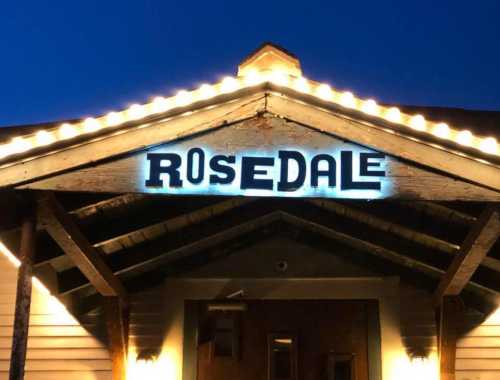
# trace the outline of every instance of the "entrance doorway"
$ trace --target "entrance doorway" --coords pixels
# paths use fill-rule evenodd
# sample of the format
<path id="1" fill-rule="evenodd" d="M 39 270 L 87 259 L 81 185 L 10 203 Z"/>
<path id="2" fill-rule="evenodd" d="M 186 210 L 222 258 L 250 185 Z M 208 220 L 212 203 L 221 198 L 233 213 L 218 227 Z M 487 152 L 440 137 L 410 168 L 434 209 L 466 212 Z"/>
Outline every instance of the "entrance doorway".
<path id="1" fill-rule="evenodd" d="M 369 380 L 369 375 L 369 308 L 373 306 L 374 301 L 358 300 L 354 301 L 326 300 L 246 300 L 241 302 L 227 303 L 203 302 L 200 308 L 197 365 L 197 380 Z"/>

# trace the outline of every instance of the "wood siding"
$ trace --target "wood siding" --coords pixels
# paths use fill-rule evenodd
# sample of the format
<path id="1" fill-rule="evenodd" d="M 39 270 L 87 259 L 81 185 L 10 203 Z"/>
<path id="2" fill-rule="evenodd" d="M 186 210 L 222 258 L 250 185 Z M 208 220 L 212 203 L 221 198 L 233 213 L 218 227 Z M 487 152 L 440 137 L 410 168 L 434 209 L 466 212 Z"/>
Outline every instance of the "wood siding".
<path id="1" fill-rule="evenodd" d="M 105 345 L 93 336 L 84 327 L 71 317 L 46 295 L 40 292 L 37 288 L 33 286 L 25 380 L 106 380 L 111 379 L 111 363 L 108 351 Z M 13 266 L 4 256 L 0 256 L 0 319 L 0 379 L 8 379 L 10 354 L 13 329 L 17 271 Z"/>
<path id="2" fill-rule="evenodd" d="M 468 326 L 467 330 L 457 343 L 457 351 L 456 368 L 457 380 L 495 380 L 500 379 L 500 308 L 478 325 L 473 323 Z"/>

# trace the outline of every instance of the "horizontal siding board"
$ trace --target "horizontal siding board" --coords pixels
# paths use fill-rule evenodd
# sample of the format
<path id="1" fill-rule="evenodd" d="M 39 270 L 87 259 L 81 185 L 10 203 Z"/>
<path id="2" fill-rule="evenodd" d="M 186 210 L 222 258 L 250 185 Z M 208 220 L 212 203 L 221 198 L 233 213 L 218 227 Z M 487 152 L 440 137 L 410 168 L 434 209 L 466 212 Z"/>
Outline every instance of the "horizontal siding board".
<path id="1" fill-rule="evenodd" d="M 25 380 L 111 380 L 111 362 L 109 352 L 105 345 L 89 333 L 85 328 L 92 325 L 82 326 L 59 307 L 54 307 L 54 303 L 44 294 L 40 292 L 34 286 L 32 299 Z M 0 255 L 0 268 L 2 275 L 0 282 L 0 380 L 8 378 L 14 317 L 16 290 L 16 280 L 17 270 Z"/>
<path id="2" fill-rule="evenodd" d="M 457 348 L 457 358 L 496 358 L 500 358 L 500 347 L 498 348 Z"/>
<path id="3" fill-rule="evenodd" d="M 496 370 L 500 371 L 500 359 L 487 358 L 485 359 L 456 359 L 456 369 L 459 370 Z"/>
<path id="4" fill-rule="evenodd" d="M 110 355 L 108 350 L 104 348 L 66 348 L 64 349 L 30 349 L 27 353 L 27 359 L 109 359 Z M 11 352 L 10 348 L 8 349 L 4 348 L 0 350 L 0 360 L 7 360 L 10 358 Z"/>
<path id="5" fill-rule="evenodd" d="M 456 371 L 456 380 L 499 380 L 500 378 L 500 371 L 465 371 L 459 370 L 461 371 Z"/>
<path id="6" fill-rule="evenodd" d="M 111 370 L 111 364 L 109 360 L 80 360 L 82 359 L 74 360 L 64 360 L 42 359 L 38 359 L 34 360 L 27 360 L 25 370 L 28 371 L 53 371 L 56 369 L 60 371 L 96 371 Z M 0 371 L 8 371 L 9 369 L 10 361 L 6 360 L 0 360 Z"/>
<path id="7" fill-rule="evenodd" d="M 482 348 L 496 348 L 500 347 L 500 337 L 465 337 L 460 339 L 459 339 L 457 343 L 457 347 L 462 348 L 475 348 L 473 347 Z"/>

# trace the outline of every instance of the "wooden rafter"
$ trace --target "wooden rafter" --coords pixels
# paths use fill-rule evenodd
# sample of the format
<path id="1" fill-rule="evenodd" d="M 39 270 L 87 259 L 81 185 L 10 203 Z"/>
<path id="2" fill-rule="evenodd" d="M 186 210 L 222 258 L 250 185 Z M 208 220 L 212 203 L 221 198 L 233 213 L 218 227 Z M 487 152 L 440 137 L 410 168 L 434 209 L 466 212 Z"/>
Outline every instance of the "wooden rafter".
<path id="1" fill-rule="evenodd" d="M 435 302 L 438 306 L 444 296 L 459 295 L 467 284 L 478 267 L 482 262 L 500 234 L 500 226 L 499 213 L 496 206 L 488 206 L 471 229 L 460 248 L 460 250 L 452 262 L 446 273 L 442 278 L 434 295 Z"/>
<path id="2" fill-rule="evenodd" d="M 104 296 L 116 296 L 126 298 L 126 291 L 122 284 L 109 268 L 103 259 L 82 233 L 72 218 L 63 208 L 52 193 L 48 193 L 39 197 L 39 219 L 46 230 L 81 271 L 95 287 L 98 292 Z"/>
<path id="3" fill-rule="evenodd" d="M 397 223 L 393 223 L 356 208 L 347 206 L 341 203 L 329 200 L 321 199 L 310 199 L 308 202 L 324 209 L 345 217 L 358 221 L 371 227 L 382 231 L 390 233 L 405 239 L 419 244 L 448 254 L 455 255 L 459 252 L 460 246 L 424 233 L 420 232 Z M 487 257 L 480 264 L 495 271 L 500 271 L 500 260 Z M 447 209 L 449 214 L 455 215 L 455 211 Z M 464 214 L 459 213 L 464 218 Z"/>
<path id="4" fill-rule="evenodd" d="M 276 213 L 271 213 L 267 210 L 257 211 L 262 215 L 252 218 L 242 215 L 239 219 L 229 218 L 226 222 L 224 217 L 208 220 L 201 225 L 196 225 L 178 232 L 166 235 L 162 238 L 123 251 L 117 254 L 116 258 L 111 258 L 110 263 L 115 275 L 125 275 L 133 272 L 134 274 L 143 273 L 162 265 L 168 264 L 192 254 L 208 249 L 274 221 L 280 216 Z M 74 269 L 69 269 L 59 274 L 60 290 L 61 294 L 69 294 L 90 285 L 88 279 L 82 276 Z"/>

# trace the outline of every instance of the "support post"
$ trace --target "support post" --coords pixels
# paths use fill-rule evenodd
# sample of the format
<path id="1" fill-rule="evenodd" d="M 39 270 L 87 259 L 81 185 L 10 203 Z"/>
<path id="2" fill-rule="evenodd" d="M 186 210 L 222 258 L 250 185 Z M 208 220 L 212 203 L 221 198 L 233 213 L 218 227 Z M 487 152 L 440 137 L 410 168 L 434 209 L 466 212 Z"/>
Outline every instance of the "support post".
<path id="1" fill-rule="evenodd" d="M 11 380 L 20 380 L 24 379 L 25 366 L 29 326 L 29 321 L 31 301 L 32 281 L 32 267 L 35 251 L 36 225 L 36 219 L 34 211 L 32 209 L 24 219 L 22 225 L 20 252 L 20 258 L 21 264 L 18 270 L 17 283 L 15 313 L 14 328 L 12 341 L 9 378 Z"/>
<path id="2" fill-rule="evenodd" d="M 129 313 L 128 304 L 118 297 L 103 297 L 103 304 L 106 321 L 109 348 L 110 350 L 112 362 L 112 380 L 126 380 L 126 368 L 128 349 L 128 327 Z"/>
<path id="3" fill-rule="evenodd" d="M 440 367 L 440 380 L 455 380 L 455 372 L 456 350 L 457 341 L 461 319 L 464 311 L 464 306 L 459 296 L 444 296 L 438 312 L 439 318 L 438 344 Z"/>

